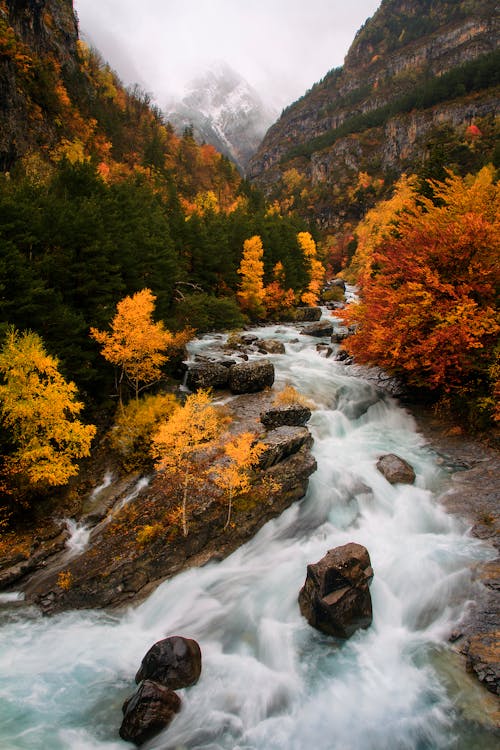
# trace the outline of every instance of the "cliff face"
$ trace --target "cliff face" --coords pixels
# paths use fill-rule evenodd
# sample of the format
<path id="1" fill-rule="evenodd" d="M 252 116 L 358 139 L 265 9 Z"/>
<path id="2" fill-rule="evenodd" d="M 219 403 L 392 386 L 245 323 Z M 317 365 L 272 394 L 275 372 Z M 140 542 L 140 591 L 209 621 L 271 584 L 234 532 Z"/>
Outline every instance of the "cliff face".
<path id="1" fill-rule="evenodd" d="M 76 54 L 76 43 L 78 36 L 77 23 L 74 12 L 72 0 L 7 0 L 5 4 L 7 9 L 9 23 L 17 33 L 19 38 L 37 54 L 41 57 L 52 54 L 63 65 L 67 64 L 72 65 Z"/>
<path id="2" fill-rule="evenodd" d="M 402 171 L 407 161 L 423 153 L 423 141 L 433 127 L 447 123 L 454 127 L 468 126 L 477 118 L 495 114 L 498 102 L 498 89 L 491 86 L 492 76 L 488 73 L 498 62 L 495 57 L 500 21 L 494 0 L 471 2 L 384 0 L 376 13 L 358 33 L 346 57 L 344 67 L 330 72 L 301 99 L 287 109 L 268 132 L 250 166 L 250 177 L 269 193 L 276 189 L 284 172 L 294 166 L 312 186 L 345 177 L 347 173 L 365 169 Z"/>
<path id="3" fill-rule="evenodd" d="M 0 171 L 8 170 L 19 156 L 35 145 L 54 143 L 54 124 L 49 116 L 50 102 L 46 101 L 47 79 L 70 73 L 76 62 L 77 24 L 71 0 L 4 0 L 0 5 Z"/>

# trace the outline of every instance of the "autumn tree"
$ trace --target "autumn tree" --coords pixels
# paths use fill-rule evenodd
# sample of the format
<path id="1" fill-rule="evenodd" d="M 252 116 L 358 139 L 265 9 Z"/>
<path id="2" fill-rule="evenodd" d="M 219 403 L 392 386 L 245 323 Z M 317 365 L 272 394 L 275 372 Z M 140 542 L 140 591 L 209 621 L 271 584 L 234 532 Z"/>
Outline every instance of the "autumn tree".
<path id="1" fill-rule="evenodd" d="M 431 182 L 435 201 L 424 197 L 407 212 L 401 213 L 397 222 L 397 231 L 382 235 L 382 240 L 375 250 L 368 271 L 360 277 L 361 303 L 347 308 L 346 321 L 357 325 L 357 333 L 346 342 L 346 349 L 361 362 L 378 364 L 390 372 L 403 376 L 410 384 L 462 395 L 484 387 L 487 380 L 498 376 L 493 359 L 500 326 L 497 303 L 500 283 L 500 189 L 491 168 L 483 168 L 476 176 L 463 178 L 452 174 L 443 182 Z M 486 386 L 493 390 L 494 382 Z"/>
<path id="2" fill-rule="evenodd" d="M 79 471 L 75 460 L 89 455 L 91 442 L 97 429 L 92 425 L 84 425 L 77 417 L 83 408 L 83 403 L 77 400 L 77 390 L 74 383 L 66 381 L 59 371 L 59 361 L 47 353 L 41 338 L 36 333 L 19 331 L 10 327 L 0 353 L 0 373 L 4 381 L 0 384 L 0 403 L 2 423 L 12 436 L 15 451 L 6 459 L 8 473 L 25 478 L 33 488 L 63 485 Z"/>
<path id="3" fill-rule="evenodd" d="M 241 281 L 239 287 L 238 298 L 242 309 L 253 317 L 258 317 L 264 314 L 264 287 L 263 280 L 264 272 L 263 255 L 264 251 L 261 239 L 257 234 L 246 240 L 245 239 L 242 259 L 238 271 L 241 276 Z"/>
<path id="4" fill-rule="evenodd" d="M 178 407 L 167 421 L 161 424 L 157 432 L 153 435 L 151 451 L 157 469 L 167 474 L 172 482 L 176 477 L 180 477 L 183 536 L 187 536 L 188 531 L 187 514 L 187 499 L 189 487 L 202 479 L 203 474 L 200 470 L 200 454 L 211 448 L 221 433 L 224 423 L 219 411 L 212 405 L 209 392 L 201 390 L 187 397 L 183 405 Z"/>
<path id="5" fill-rule="evenodd" d="M 224 445 L 224 456 L 222 460 L 212 471 L 216 485 L 221 489 L 227 498 L 228 504 L 228 510 L 224 530 L 230 525 L 234 498 L 249 491 L 251 487 L 251 472 L 257 466 L 260 457 L 265 448 L 263 442 L 257 442 L 256 437 L 253 433 L 245 432 L 235 436 Z"/>
<path id="6" fill-rule="evenodd" d="M 166 329 L 161 321 L 155 322 L 153 318 L 156 297 L 147 288 L 131 296 L 127 296 L 118 303 L 116 313 L 111 323 L 111 332 L 101 331 L 91 327 L 91 335 L 102 347 L 101 352 L 105 359 L 118 368 L 117 386 L 121 401 L 121 385 L 125 378 L 133 390 L 137 401 L 139 393 L 159 380 L 162 373 L 161 367 L 167 362 L 169 350 L 175 349 L 187 342 L 192 334 L 188 329 L 175 335 Z"/>
<path id="7" fill-rule="evenodd" d="M 171 415 L 177 407 L 178 403 L 174 395 L 169 393 L 160 393 L 158 394 L 146 394 L 138 400 L 133 399 L 128 403 L 117 410 L 115 421 L 109 435 L 109 442 L 111 446 L 120 456 L 124 467 L 128 470 L 143 468 L 147 462 L 150 452 L 152 437 L 161 423 Z"/>
<path id="8" fill-rule="evenodd" d="M 300 232 L 297 236 L 298 242 L 302 250 L 308 269 L 309 282 L 307 288 L 301 295 L 301 301 L 307 305 L 317 305 L 325 275 L 325 270 L 322 264 L 317 257 L 317 250 L 314 240 L 309 232 Z"/>
<path id="9" fill-rule="evenodd" d="M 417 189 L 417 177 L 402 175 L 394 187 L 394 193 L 389 199 L 381 201 L 374 207 L 368 211 L 363 219 L 356 227 L 356 238 L 357 244 L 355 253 L 345 276 L 354 282 L 361 274 L 369 271 L 373 260 L 373 255 L 375 248 L 396 231 L 398 220 L 402 213 L 414 209 L 418 198 Z"/>
<path id="10" fill-rule="evenodd" d="M 295 304 L 295 294 L 292 288 L 285 289 L 285 273 L 283 265 L 280 260 L 273 268 L 273 280 L 264 288 L 264 302 L 267 314 L 272 317 L 278 316 Z"/>

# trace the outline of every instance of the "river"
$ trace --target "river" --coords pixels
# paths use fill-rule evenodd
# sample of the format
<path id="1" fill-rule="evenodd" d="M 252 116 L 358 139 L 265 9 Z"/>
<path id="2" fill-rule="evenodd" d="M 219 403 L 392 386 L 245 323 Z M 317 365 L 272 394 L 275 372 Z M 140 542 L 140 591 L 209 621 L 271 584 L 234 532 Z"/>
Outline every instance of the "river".
<path id="1" fill-rule="evenodd" d="M 133 678 L 145 652 L 157 640 L 173 633 L 197 639 L 203 651 L 203 674 L 198 684 L 180 692 L 184 706 L 167 731 L 146 747 L 167 750 L 466 750 L 497 748 L 498 736 L 478 720 L 476 687 L 456 664 L 446 640 L 475 593 L 470 571 L 472 563 L 494 557 L 490 548 L 468 534 L 465 523 L 446 513 L 437 500 L 449 481 L 449 473 L 417 432 L 412 416 L 360 377 L 351 377 L 344 365 L 315 351 L 317 340 L 282 326 L 257 329 L 258 336 L 284 340 L 287 354 L 272 356 L 277 376 L 275 388 L 289 382 L 316 404 L 310 423 L 319 470 L 311 477 L 308 495 L 262 529 L 257 536 L 224 561 L 188 571 L 161 585 L 144 603 L 124 613 L 71 612 L 47 618 L 17 602 L 6 602 L 0 611 L 0 749 L 5 750 L 118 750 L 131 746 L 117 738 L 122 702 L 134 689 Z M 353 541 L 367 546 L 375 573 L 371 588 L 374 616 L 372 626 L 344 643 L 313 630 L 299 614 L 297 599 L 309 563 L 318 561 L 330 548 Z M 415 486 L 390 485 L 375 467 L 378 456 L 394 451 L 415 468 Z M 209 336 L 193 345 L 198 352 L 209 348 L 221 339 Z"/>

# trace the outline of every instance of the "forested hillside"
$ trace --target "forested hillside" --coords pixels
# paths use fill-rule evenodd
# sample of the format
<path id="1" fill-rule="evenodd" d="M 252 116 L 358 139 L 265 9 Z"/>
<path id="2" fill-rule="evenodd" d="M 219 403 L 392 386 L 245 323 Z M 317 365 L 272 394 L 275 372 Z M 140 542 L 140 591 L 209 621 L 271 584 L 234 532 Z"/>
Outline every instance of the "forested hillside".
<path id="1" fill-rule="evenodd" d="M 418 0 L 383 0 L 379 8 L 358 32 L 341 68 L 331 70 L 300 99 L 288 107 L 266 136 L 251 164 L 249 175 L 270 196 L 317 222 L 326 231 L 337 232 L 349 224 L 353 226 L 380 197 L 387 197 L 393 183 L 403 171 L 417 172 L 422 178 L 444 178 L 446 166 L 463 174 L 499 160 L 498 141 L 499 62 L 498 43 L 499 22 L 498 5 L 492 0 L 476 0 L 469 2 Z"/>
<path id="2" fill-rule="evenodd" d="M 306 225 L 267 211 L 262 198 L 243 181 L 229 161 L 210 146 L 197 144 L 188 129 L 178 138 L 145 92 L 136 87 L 127 91 L 98 53 L 77 40 L 71 4 L 47 2 L 35 6 L 20 2 L 3 2 L 0 7 L 2 55 L 0 67 L 4 88 L 12 88 L 2 113 L 2 159 L 4 173 L 0 180 L 2 323 L 35 330 L 41 335 L 50 351 L 60 357 L 63 370 L 96 398 L 102 387 L 97 348 L 88 335 L 89 327 L 106 325 L 118 300 L 147 286 L 157 295 L 156 313 L 174 326 L 189 323 L 198 329 L 242 322 L 235 300 L 244 240 L 260 234 L 266 248 L 265 271 L 270 280 L 276 262 L 284 261 L 287 286 L 299 290 L 306 282 L 308 273 L 295 235 Z M 209 303 L 216 296 L 223 299 L 219 306 Z M 191 311 L 189 297 L 196 292 Z"/>
<path id="3" fill-rule="evenodd" d="M 66 481 L 74 471 L 71 461 L 88 454 L 92 433 L 76 417 L 80 414 L 105 428 L 116 407 L 118 393 L 125 402 L 149 385 L 157 385 L 174 372 L 185 341 L 197 331 L 241 327 L 247 319 L 273 314 L 297 301 L 310 282 L 310 265 L 297 235 L 308 228 L 303 221 L 268 208 L 260 194 L 241 179 L 235 167 L 211 146 L 197 144 L 189 128 L 178 137 L 146 93 L 136 86 L 127 90 L 99 54 L 79 40 L 72 2 L 4 0 L 0 4 L 0 84 L 3 96 L 0 108 L 0 314 L 3 432 L 3 490 L 26 498 L 26 482 L 38 492 Z M 99 339 L 115 318 L 121 303 L 129 312 L 121 360 L 115 352 L 101 357 Z M 137 336 L 154 329 L 155 320 L 162 322 L 161 348 L 168 349 L 168 357 L 137 343 Z M 245 242 L 260 242 L 261 251 L 256 269 L 242 270 Z M 116 385 L 125 375 L 134 386 L 130 392 Z M 256 283 L 260 293 L 256 299 L 244 290 Z M 143 364 L 148 355 L 167 368 Z"/>

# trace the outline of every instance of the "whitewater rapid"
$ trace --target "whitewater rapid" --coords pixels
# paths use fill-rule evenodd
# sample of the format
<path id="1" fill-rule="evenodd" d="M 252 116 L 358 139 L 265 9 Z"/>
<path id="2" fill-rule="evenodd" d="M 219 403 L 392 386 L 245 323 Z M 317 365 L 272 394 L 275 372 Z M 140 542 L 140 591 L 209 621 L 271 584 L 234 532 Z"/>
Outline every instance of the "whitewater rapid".
<path id="1" fill-rule="evenodd" d="M 473 718 L 453 671 L 447 638 L 474 596 L 470 565 L 493 556 L 490 548 L 468 535 L 466 525 L 445 513 L 437 499 L 450 478 L 417 431 L 412 416 L 364 379 L 350 376 L 344 365 L 315 351 L 317 340 L 282 326 L 257 329 L 258 336 L 283 340 L 287 354 L 271 356 L 276 368 L 276 389 L 289 382 L 316 404 L 310 423 L 318 469 L 311 478 L 308 495 L 262 529 L 257 536 L 225 560 L 188 571 L 161 585 L 145 602 L 123 614 L 81 610 L 43 619 L 36 610 L 4 602 L 0 615 L 0 746 L 4 750 L 118 750 L 131 746 L 117 738 L 122 701 L 134 691 L 133 677 L 145 652 L 157 639 L 176 634 L 197 639 L 204 655 L 200 683 L 180 692 L 184 707 L 169 728 L 145 747 L 166 750 L 427 750 L 445 748 L 490 750 L 499 738 Z M 371 589 L 374 615 L 372 626 L 344 643 L 311 629 L 298 611 L 297 596 L 305 578 L 307 564 L 318 561 L 330 548 L 352 541 L 367 546 L 375 573 Z M 375 467 L 379 455 L 394 452 L 415 467 L 416 485 L 390 485 Z M 191 350 L 201 352 L 221 343 L 221 337 L 213 336 L 194 343 Z"/>

